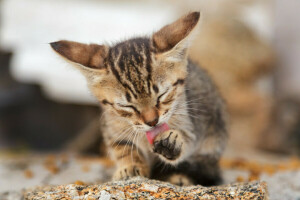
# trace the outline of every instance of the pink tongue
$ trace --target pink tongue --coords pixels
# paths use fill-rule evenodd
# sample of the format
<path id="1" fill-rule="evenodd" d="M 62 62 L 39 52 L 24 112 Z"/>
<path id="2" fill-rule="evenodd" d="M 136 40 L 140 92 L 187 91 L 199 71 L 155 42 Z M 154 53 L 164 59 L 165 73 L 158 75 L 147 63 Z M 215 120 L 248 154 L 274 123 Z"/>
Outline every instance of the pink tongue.
<path id="1" fill-rule="evenodd" d="M 169 126 L 165 123 L 164 123 L 160 125 L 155 127 L 150 130 L 146 132 L 146 136 L 150 144 L 153 144 L 153 142 L 155 138 L 157 135 L 166 131 L 169 130 Z"/>

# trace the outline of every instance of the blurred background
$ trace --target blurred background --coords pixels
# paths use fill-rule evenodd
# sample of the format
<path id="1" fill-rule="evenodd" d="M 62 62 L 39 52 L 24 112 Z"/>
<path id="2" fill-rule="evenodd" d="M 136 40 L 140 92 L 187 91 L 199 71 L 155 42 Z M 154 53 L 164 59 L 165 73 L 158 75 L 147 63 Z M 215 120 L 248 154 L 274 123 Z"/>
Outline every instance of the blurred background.
<path id="1" fill-rule="evenodd" d="M 184 1 L 176 0 L 113 1 L 105 0 L 0 0 L 0 152 L 15 151 L 56 151 L 69 147 L 85 152 L 91 143 L 85 144 L 82 133 L 92 136 L 98 133 L 97 120 L 100 116 L 98 104 L 87 89 L 84 78 L 75 70 L 58 57 L 50 48 L 48 42 L 65 39 L 89 43 L 110 43 L 135 36 L 148 34 L 188 12 L 197 10 L 201 10 L 201 29 L 190 50 L 190 57 L 208 71 L 214 79 L 227 103 L 230 116 L 230 140 L 225 155 L 230 156 L 270 154 L 275 155 L 300 155 L 300 27 L 298 9 L 300 4 L 299 0 L 289 0 L 285 1 L 275 0 L 188 0 Z M 90 152 L 99 152 L 97 148 Z"/>

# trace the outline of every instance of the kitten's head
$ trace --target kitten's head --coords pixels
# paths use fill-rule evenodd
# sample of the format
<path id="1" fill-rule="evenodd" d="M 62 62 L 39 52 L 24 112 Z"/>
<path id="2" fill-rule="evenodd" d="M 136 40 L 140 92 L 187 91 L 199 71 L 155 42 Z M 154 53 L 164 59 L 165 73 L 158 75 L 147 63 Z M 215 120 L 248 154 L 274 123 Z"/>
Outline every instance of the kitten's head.
<path id="1" fill-rule="evenodd" d="M 136 38 L 124 41 L 113 46 L 109 46 L 93 44 L 84 44 L 65 40 L 51 43 L 52 48 L 58 53 L 79 68 L 86 78 L 90 89 L 97 99 L 113 114 L 123 119 L 139 130 L 146 131 L 158 124 L 167 122 L 173 112 L 175 105 L 179 103 L 181 97 L 184 92 L 184 84 L 187 73 L 187 50 L 193 31 L 198 23 L 200 14 L 197 12 L 193 12 L 164 27 L 155 33 L 150 37 Z"/>

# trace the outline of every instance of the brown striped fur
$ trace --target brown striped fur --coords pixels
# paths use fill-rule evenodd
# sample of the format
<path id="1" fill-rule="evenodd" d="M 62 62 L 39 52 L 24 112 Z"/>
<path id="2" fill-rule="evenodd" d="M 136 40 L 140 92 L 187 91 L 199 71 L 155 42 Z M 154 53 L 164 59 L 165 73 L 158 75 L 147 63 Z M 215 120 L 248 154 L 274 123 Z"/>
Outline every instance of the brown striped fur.
<path id="1" fill-rule="evenodd" d="M 182 168 L 182 163 L 193 166 L 194 172 L 196 166 L 204 165 L 203 169 L 213 171 L 207 173 L 202 170 L 197 178 L 189 177 L 183 180 L 191 180 L 195 183 L 207 184 L 215 184 L 219 181 L 218 160 L 225 147 L 227 137 L 223 103 L 213 83 L 204 71 L 187 59 L 187 49 L 198 24 L 200 12 L 193 12 L 166 26 L 149 37 L 134 38 L 111 46 L 82 44 L 65 40 L 51 43 L 52 48 L 58 53 L 71 62 L 84 74 L 88 82 L 89 88 L 105 109 L 101 123 L 104 138 L 112 157 L 117 161 L 117 169 L 114 175 L 114 179 L 120 179 L 133 176 L 150 176 L 155 177 L 154 170 L 157 163 L 161 162 L 172 165 L 179 174 L 191 174 L 184 172 L 187 168 Z M 170 130 L 160 134 L 156 137 L 153 145 L 149 144 L 144 134 L 154 126 L 162 123 L 168 123 Z M 165 172 L 166 180 L 173 180 L 180 176 L 174 174 L 172 169 L 168 177 Z M 214 180 L 208 183 L 202 180 Z"/>

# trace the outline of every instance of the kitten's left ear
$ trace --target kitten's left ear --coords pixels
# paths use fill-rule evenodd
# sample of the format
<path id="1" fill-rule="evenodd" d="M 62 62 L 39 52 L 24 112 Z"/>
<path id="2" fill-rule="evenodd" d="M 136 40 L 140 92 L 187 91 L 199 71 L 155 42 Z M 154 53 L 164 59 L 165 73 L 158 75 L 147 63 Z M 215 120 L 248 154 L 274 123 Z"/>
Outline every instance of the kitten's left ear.
<path id="1" fill-rule="evenodd" d="M 200 12 L 192 12 L 187 15 L 180 18 L 176 21 L 171 24 L 165 26 L 161 29 L 153 34 L 152 38 L 152 42 L 154 47 L 154 51 L 157 53 L 167 53 L 167 52 L 180 55 L 185 55 L 186 50 L 189 45 L 189 42 L 196 26 L 198 24 L 200 17 Z"/>
<path id="2" fill-rule="evenodd" d="M 76 64 L 79 64 L 82 68 L 89 69 L 103 69 L 105 68 L 104 61 L 108 53 L 108 47 L 104 46 L 105 45 L 89 44 L 84 44 L 76 42 L 64 40 L 63 40 L 55 42 L 51 43 L 50 42 L 51 47 L 59 54 L 68 60 Z"/>

